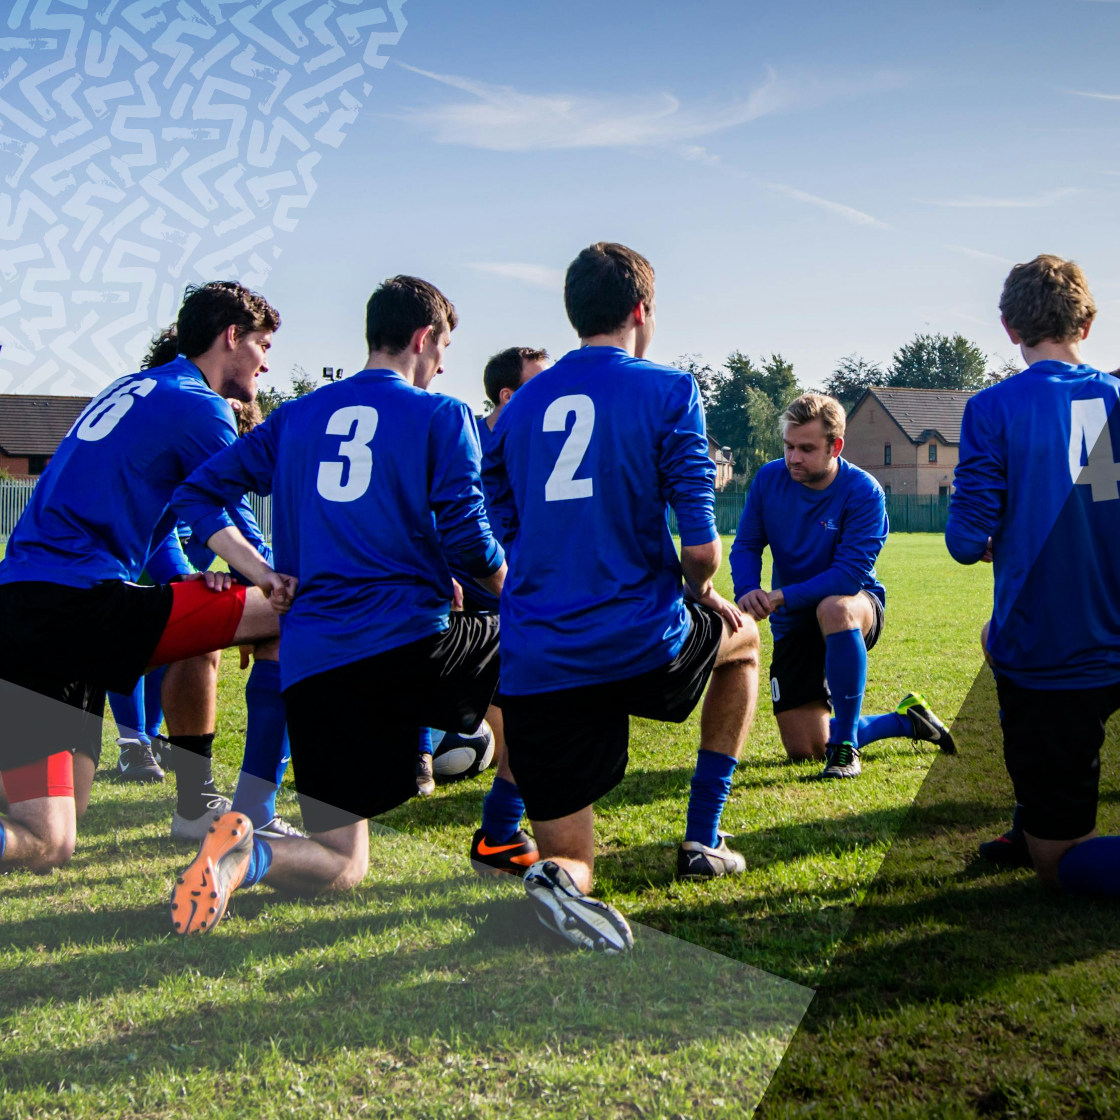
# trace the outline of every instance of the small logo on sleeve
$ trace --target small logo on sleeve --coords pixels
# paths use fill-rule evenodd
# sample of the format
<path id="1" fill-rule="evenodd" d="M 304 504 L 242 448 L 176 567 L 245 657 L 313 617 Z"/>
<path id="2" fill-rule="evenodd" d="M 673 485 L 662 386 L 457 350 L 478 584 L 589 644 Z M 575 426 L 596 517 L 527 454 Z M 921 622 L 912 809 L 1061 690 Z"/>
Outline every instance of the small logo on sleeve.
<path id="1" fill-rule="evenodd" d="M 826 530 L 833 531 L 839 531 L 839 527 L 831 517 L 826 520 L 822 520 L 819 522 L 820 526 Z"/>

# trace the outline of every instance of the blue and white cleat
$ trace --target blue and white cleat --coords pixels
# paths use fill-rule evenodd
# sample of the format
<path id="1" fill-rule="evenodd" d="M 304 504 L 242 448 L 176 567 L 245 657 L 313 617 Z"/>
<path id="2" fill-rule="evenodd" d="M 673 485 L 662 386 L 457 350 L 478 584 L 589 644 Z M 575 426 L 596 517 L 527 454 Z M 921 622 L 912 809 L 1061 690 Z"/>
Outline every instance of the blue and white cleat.
<path id="1" fill-rule="evenodd" d="M 626 920 L 618 910 L 605 902 L 587 896 L 578 890 L 567 871 L 551 860 L 539 860 L 528 868 L 523 879 L 526 891 L 537 912 L 538 919 L 547 929 L 580 948 L 607 953 L 624 953 L 633 948 L 633 934 Z"/>

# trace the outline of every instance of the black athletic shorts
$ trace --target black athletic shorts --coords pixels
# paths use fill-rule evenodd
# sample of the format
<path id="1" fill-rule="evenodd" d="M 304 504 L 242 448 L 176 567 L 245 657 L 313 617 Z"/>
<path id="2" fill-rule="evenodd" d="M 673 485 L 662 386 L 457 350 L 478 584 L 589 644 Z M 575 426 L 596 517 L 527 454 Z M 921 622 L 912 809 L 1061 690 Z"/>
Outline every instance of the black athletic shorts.
<path id="1" fill-rule="evenodd" d="M 831 695 L 825 676 L 825 640 L 814 611 L 806 611 L 808 616 L 803 624 L 781 638 L 775 640 L 769 674 L 773 710 L 776 714 L 822 700 L 831 710 Z M 864 637 L 866 647 L 869 652 L 879 640 L 885 620 L 885 613 L 882 603 L 874 594 L 864 589 L 860 593 L 866 596 L 873 605 L 874 619 L 870 632 Z"/>
<path id="2" fill-rule="evenodd" d="M 628 759 L 629 716 L 676 723 L 685 721 L 699 701 L 715 664 L 724 628 L 719 613 L 692 602 L 685 602 L 692 621 L 689 632 L 678 655 L 665 666 L 633 677 L 541 694 L 500 697 L 509 761 L 530 820 L 550 820 L 573 814 L 598 800 L 622 781 Z"/>
<path id="3" fill-rule="evenodd" d="M 100 720 L 75 720 L 76 713 L 88 710 L 100 718 L 104 707 L 104 690 L 130 693 L 148 665 L 171 614 L 173 593 L 169 586 L 143 586 L 112 580 L 85 589 L 47 582 L 25 582 L 0 584 L 0 708 L 5 716 L 0 731 L 0 769 L 12 769 L 75 746 L 92 755 L 93 723 L 100 746 Z"/>
<path id="4" fill-rule="evenodd" d="M 499 618 L 453 611 L 447 631 L 306 678 L 284 690 L 293 774 L 306 830 L 324 833 L 388 811 L 415 796 L 419 727 L 466 733 L 477 730 L 496 690 L 500 667 L 498 647 Z"/>
<path id="5" fill-rule="evenodd" d="M 1100 765 L 1099 754 L 1108 718 L 1120 708 L 1120 684 L 1086 689 L 1058 690 L 1027 689 L 996 673 L 1006 768 L 1013 783 L 1022 826 L 1028 834 L 1044 840 L 1070 840 L 1080 838 L 1095 829 Z"/>

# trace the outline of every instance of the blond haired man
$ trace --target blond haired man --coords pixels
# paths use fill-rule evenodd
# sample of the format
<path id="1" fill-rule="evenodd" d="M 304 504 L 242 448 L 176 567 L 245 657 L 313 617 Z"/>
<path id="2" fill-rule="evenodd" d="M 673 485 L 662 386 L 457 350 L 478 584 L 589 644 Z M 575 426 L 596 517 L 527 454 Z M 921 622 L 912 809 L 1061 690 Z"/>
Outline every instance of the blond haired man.
<path id="1" fill-rule="evenodd" d="M 786 754 L 793 760 L 825 759 L 824 779 L 857 777 L 861 771 L 859 748 L 888 736 L 937 741 L 944 752 L 955 750 L 950 734 L 919 693 L 909 693 L 893 713 L 863 718 L 861 711 L 866 681 L 867 653 L 880 637 L 885 615 L 886 592 L 873 567 L 889 532 L 883 489 L 873 477 L 842 458 L 846 415 L 836 399 L 809 392 L 793 401 L 782 416 L 784 457 L 764 465 L 753 480 L 730 557 L 736 597 L 740 608 L 759 621 L 769 617 L 775 643 L 769 678 L 774 709 Z M 772 591 L 761 588 L 762 553 L 769 545 L 773 558 Z"/>

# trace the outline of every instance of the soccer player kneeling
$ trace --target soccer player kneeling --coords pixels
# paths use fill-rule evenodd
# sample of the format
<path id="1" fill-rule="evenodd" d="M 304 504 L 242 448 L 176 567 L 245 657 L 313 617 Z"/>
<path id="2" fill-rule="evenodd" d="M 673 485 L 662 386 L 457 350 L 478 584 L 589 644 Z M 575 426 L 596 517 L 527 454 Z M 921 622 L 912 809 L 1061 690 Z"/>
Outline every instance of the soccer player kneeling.
<path id="1" fill-rule="evenodd" d="M 232 890 L 259 882 L 299 892 L 351 889 L 368 868 L 368 819 L 403 803 L 416 793 L 417 727 L 469 732 L 480 726 L 498 681 L 498 618 L 451 611 L 452 582 L 444 553 L 492 593 L 500 593 L 506 570 L 503 551 L 489 530 L 480 483 L 480 449 L 474 418 L 464 403 L 425 391 L 438 372 L 458 316 L 445 296 L 425 281 L 401 275 L 380 285 L 367 304 L 367 368 L 278 408 L 262 425 L 199 468 L 175 494 L 174 506 L 195 534 L 233 567 L 260 583 L 272 569 L 234 527 L 224 509 L 250 490 L 273 496 L 274 552 L 278 566 L 295 574 L 301 586 L 282 628 L 280 671 L 296 788 L 308 838 L 262 839 L 242 812 L 221 814 L 171 894 L 171 927 L 181 935 L 210 930 L 221 920 Z"/>
<path id="2" fill-rule="evenodd" d="M 0 570 L 0 686 L 5 721 L 0 734 L 0 771 L 10 810 L 0 821 L 0 869 L 20 865 L 41 872 L 65 864 L 74 850 L 77 820 L 88 799 L 100 743 L 100 720 L 106 689 L 128 694 L 147 670 L 236 644 L 261 641 L 278 635 L 277 609 L 286 609 L 295 587 L 291 579 L 269 570 L 254 587 L 231 587 L 229 574 L 211 573 L 177 583 L 143 587 L 135 583 L 153 554 L 173 535 L 175 519 L 168 506 L 172 492 L 193 468 L 238 437 L 228 397 L 251 401 L 280 317 L 263 298 L 232 282 L 216 282 L 188 290 L 178 317 L 178 355 L 173 361 L 117 380 L 90 403 L 63 439 L 10 538 Z M 209 758 L 186 736 L 174 740 L 195 763 L 195 778 L 209 775 Z"/>
<path id="3" fill-rule="evenodd" d="M 1080 344 L 1088 337 L 1096 310 L 1084 273 L 1075 263 L 1045 254 L 1011 269 L 1000 298 L 1001 321 L 1029 368 L 971 397 L 963 415 L 960 459 L 945 540 L 951 555 L 964 564 L 990 559 L 994 566 L 994 609 L 984 635 L 985 651 L 996 676 L 1005 759 L 1018 804 L 1012 832 L 981 847 L 983 854 L 1004 863 L 1032 863 L 1043 883 L 1074 893 L 1120 899 L 1120 837 L 1096 835 L 1100 751 L 1108 718 L 1120 708 L 1120 466 L 1120 380 L 1082 362 Z"/>
<path id="4" fill-rule="evenodd" d="M 743 856 L 730 850 L 717 827 L 757 695 L 758 628 L 712 588 L 721 553 L 714 518 L 714 466 L 708 457 L 703 411 L 693 378 L 643 359 L 654 333 L 654 273 L 646 259 L 622 245 L 601 242 L 583 251 L 567 270 L 565 307 L 582 344 L 517 390 L 496 423 L 483 470 L 492 510 L 509 535 L 510 573 L 501 603 L 502 641 L 501 701 L 509 759 L 542 857 L 523 878 L 544 925 L 579 946 L 614 952 L 628 949 L 633 938 L 623 915 L 590 896 L 594 855 L 593 803 L 621 782 L 627 764 L 629 716 L 681 723 L 691 713 L 709 682 L 684 841 L 678 851 L 678 876 L 704 879 L 744 870 Z M 680 559 L 669 532 L 666 502 L 676 511 L 681 537 Z"/>
<path id="5" fill-rule="evenodd" d="M 879 639 L 885 620 L 886 593 L 874 567 L 889 532 L 883 490 L 873 477 L 841 457 L 846 417 L 838 400 L 811 392 L 793 401 L 781 417 L 784 457 L 764 465 L 753 479 L 730 556 L 737 603 L 755 619 L 769 618 L 774 640 L 770 677 L 772 701 L 782 741 L 791 760 L 824 759 L 827 763 L 819 776 L 826 779 L 854 778 L 861 773 L 860 747 L 883 738 L 902 737 L 936 742 L 946 754 L 956 751 L 951 735 L 918 692 L 907 694 L 894 712 L 866 717 L 861 714 L 867 671 L 867 654 Z M 762 555 L 768 545 L 773 557 L 772 591 L 761 589 Z"/>

